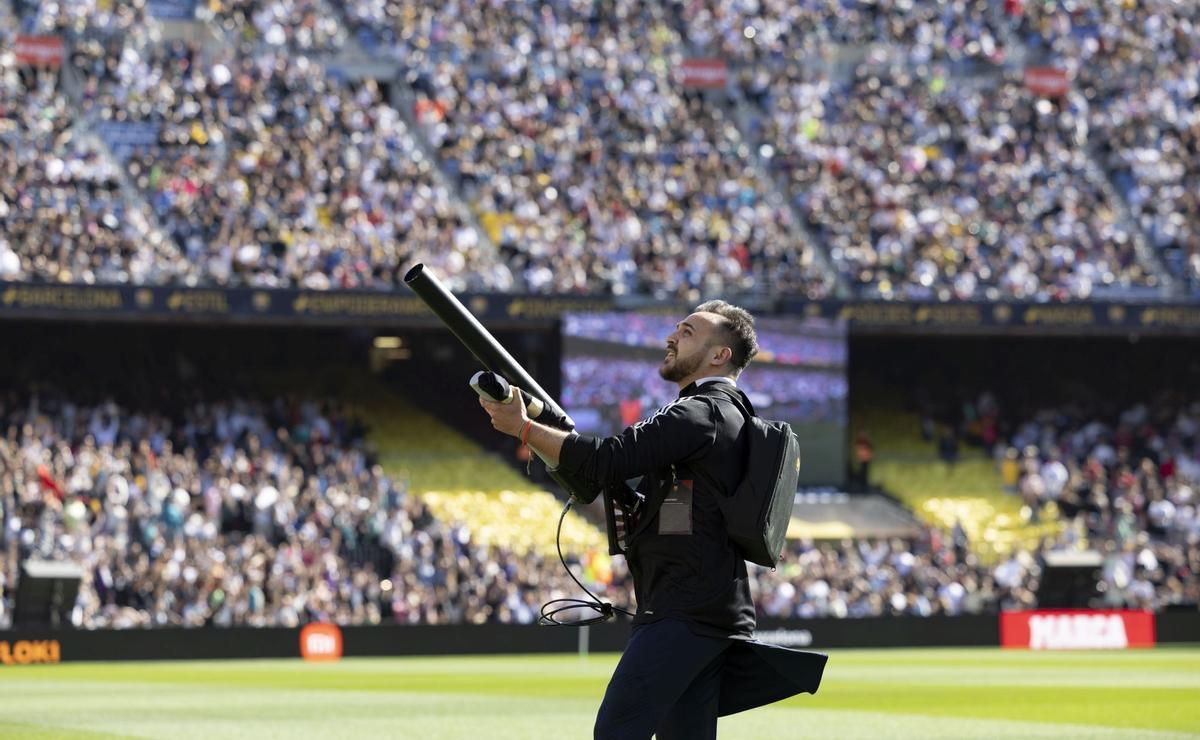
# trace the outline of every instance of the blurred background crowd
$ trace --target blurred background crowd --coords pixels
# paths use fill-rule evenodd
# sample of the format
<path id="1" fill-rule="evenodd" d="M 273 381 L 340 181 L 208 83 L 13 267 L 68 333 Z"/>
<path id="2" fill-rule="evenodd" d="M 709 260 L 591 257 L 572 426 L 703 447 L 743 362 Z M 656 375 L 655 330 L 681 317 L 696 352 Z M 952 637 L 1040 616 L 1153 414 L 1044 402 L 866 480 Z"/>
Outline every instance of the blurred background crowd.
<path id="1" fill-rule="evenodd" d="M 1200 268 L 1195 188 L 1198 47 L 1196 7 L 1172 2 L 1087 4 L 939 0 L 935 2 L 605 2 L 481 3 L 219 1 L 198 6 L 185 34 L 159 19 L 155 1 L 19 1 L 0 26 L 10 49 L 0 59 L 9 150 L 23 155 L 7 165 L 1 274 L 10 279 L 387 289 L 413 258 L 436 265 L 462 288 L 671 297 L 766 292 L 803 296 L 1057 300 L 1167 294 L 1196 289 Z M 10 50 L 17 34 L 61 33 L 66 47 L 62 74 L 34 70 Z M 679 84 L 683 60 L 708 55 L 727 60 L 730 80 L 722 90 L 702 91 Z M 1021 76 L 1034 63 L 1062 71 L 1065 89 L 1047 93 Z M 32 206 L 54 202 L 61 223 L 20 224 Z M 352 73 L 349 61 L 367 56 L 392 70 L 390 78 Z"/>

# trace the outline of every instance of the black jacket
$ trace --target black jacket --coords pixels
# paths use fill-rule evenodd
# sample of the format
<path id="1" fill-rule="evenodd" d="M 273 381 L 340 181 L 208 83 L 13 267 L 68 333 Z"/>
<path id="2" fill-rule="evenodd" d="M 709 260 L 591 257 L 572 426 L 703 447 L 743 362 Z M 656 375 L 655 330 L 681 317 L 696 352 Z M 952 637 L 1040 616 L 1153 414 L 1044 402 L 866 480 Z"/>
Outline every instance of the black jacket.
<path id="1" fill-rule="evenodd" d="M 749 399 L 731 383 L 713 380 L 698 387 L 692 384 L 682 390 L 679 397 L 649 418 L 607 439 L 572 434 L 562 447 L 559 469 L 576 478 L 611 486 L 643 475 L 636 492 L 645 497 L 624 548 L 634 583 L 638 607 L 634 624 L 670 617 L 687 621 L 696 633 L 719 637 L 750 638 L 756 623 L 745 562 L 728 539 L 717 498 L 731 493 L 744 477 L 748 441 L 743 431 L 745 417 L 734 401 L 735 396 L 753 413 Z M 687 483 L 691 481 L 691 502 L 686 502 Z M 684 495 L 678 494 L 677 481 L 682 483 Z"/>

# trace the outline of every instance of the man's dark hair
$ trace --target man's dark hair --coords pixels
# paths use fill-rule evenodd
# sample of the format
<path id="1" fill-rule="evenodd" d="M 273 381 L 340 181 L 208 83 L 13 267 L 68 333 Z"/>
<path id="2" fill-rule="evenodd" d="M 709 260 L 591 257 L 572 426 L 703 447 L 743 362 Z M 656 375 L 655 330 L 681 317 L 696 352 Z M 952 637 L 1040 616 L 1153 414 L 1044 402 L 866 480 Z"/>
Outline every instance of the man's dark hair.
<path id="1" fill-rule="evenodd" d="M 710 300 L 696 307 L 695 311 L 712 313 L 722 317 L 719 327 L 732 351 L 731 362 L 735 369 L 735 375 L 739 375 L 758 352 L 757 338 L 752 315 L 746 310 L 721 300 Z"/>

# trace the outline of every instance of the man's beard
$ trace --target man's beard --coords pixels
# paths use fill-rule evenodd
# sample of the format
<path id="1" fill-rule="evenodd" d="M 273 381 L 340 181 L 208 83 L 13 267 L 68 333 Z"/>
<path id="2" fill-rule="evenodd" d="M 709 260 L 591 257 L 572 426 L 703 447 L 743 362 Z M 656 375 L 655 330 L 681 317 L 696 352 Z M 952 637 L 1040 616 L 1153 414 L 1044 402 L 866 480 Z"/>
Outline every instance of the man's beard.
<path id="1" fill-rule="evenodd" d="M 678 382 L 688 377 L 697 371 L 701 365 L 706 351 L 702 349 L 694 352 L 691 356 L 685 357 L 676 354 L 671 364 L 663 363 L 659 368 L 659 375 L 665 380 L 672 382 Z"/>

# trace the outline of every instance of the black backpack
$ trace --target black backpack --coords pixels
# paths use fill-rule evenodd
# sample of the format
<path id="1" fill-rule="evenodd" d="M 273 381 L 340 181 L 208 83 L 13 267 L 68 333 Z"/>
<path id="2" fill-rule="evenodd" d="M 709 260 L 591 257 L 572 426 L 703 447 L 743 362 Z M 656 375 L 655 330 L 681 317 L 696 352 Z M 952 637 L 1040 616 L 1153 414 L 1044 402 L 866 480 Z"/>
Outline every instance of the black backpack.
<path id="1" fill-rule="evenodd" d="M 753 415 L 739 400 L 734 402 L 746 417 L 746 432 L 749 438 L 746 476 L 731 495 L 718 500 L 730 539 L 740 551 L 744 559 L 763 566 L 774 568 L 782 558 L 794 503 L 801 460 L 798 441 L 787 422 L 762 419 Z"/>

